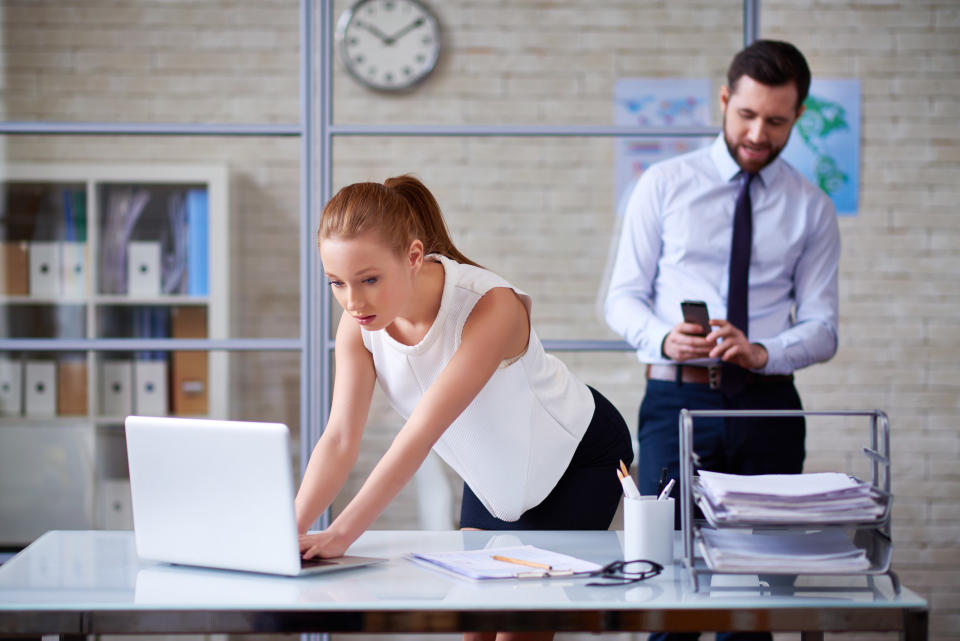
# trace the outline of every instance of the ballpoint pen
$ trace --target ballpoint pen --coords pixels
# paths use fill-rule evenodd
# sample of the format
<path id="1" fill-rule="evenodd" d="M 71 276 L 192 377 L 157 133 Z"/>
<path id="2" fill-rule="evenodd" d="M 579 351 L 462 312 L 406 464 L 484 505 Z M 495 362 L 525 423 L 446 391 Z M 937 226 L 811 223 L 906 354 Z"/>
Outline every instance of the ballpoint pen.
<path id="1" fill-rule="evenodd" d="M 671 490 L 675 484 L 675 479 L 670 479 L 669 481 L 663 489 L 658 496 L 658 500 L 664 500 L 668 498 Z"/>
<path id="2" fill-rule="evenodd" d="M 657 487 L 657 495 L 662 494 L 663 490 L 666 485 L 669 471 L 667 467 L 662 467 L 660 478 Z"/>

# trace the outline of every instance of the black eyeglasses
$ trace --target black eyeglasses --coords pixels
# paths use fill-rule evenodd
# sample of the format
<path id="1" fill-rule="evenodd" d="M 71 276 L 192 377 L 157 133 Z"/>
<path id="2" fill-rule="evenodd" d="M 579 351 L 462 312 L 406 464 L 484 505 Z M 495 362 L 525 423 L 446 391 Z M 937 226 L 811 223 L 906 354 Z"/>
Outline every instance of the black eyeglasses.
<path id="1" fill-rule="evenodd" d="M 587 586 L 598 586 L 603 587 L 627 585 L 657 576 L 663 571 L 664 567 L 660 564 L 652 561 L 641 559 L 626 561 L 614 561 L 597 570 L 575 573 L 576 576 L 591 577 L 597 577 L 603 580 L 586 583 Z"/>

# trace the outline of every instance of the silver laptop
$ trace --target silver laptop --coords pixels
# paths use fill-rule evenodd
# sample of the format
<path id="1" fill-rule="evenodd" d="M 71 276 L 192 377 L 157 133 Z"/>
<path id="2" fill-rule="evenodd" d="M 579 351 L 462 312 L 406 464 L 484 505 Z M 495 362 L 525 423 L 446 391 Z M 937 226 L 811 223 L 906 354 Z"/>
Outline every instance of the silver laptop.
<path id="1" fill-rule="evenodd" d="M 332 559 L 304 560 L 300 557 L 294 507 L 293 475 L 291 470 L 288 429 L 284 424 L 163 417 L 129 416 L 125 423 L 136 547 L 140 558 L 178 564 L 295 576 L 325 572 L 373 564 L 385 559 L 349 556 Z"/>

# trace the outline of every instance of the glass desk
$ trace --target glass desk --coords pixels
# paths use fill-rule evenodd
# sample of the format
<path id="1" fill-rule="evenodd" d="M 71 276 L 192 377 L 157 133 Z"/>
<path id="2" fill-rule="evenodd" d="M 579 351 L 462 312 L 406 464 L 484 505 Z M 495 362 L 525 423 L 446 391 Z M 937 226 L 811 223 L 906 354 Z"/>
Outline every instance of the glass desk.
<path id="1" fill-rule="evenodd" d="M 41 635 L 314 632 L 415 633 L 504 630 L 611 631 L 689 631 L 742 630 L 801 631 L 805 639 L 822 639 L 824 631 L 892 631 L 911 641 L 927 639 L 928 609 L 926 601 L 906 588 L 895 594 L 889 581 L 851 577 L 840 586 L 834 576 L 830 586 L 788 588 L 782 593 L 760 585 L 756 577 L 715 577 L 695 592 L 679 563 L 656 578 L 621 587 L 587 587 L 587 579 L 553 578 L 474 582 L 423 567 L 404 558 L 405 553 L 530 544 L 601 563 L 622 558 L 621 532 L 472 532 L 368 531 L 348 550 L 352 554 L 387 557 L 388 563 L 311 577 L 290 578 L 173 566 L 138 560 L 132 531 L 58 531 L 46 533 L 0 568 L 0 635 Z"/>

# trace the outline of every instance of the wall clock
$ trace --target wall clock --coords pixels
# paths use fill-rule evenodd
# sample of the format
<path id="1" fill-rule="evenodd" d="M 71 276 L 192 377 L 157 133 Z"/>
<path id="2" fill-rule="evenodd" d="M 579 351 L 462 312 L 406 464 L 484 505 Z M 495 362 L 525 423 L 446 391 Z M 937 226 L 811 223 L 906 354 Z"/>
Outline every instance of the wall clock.
<path id="1" fill-rule="evenodd" d="M 438 20 L 430 8 L 417 0 L 359 0 L 341 15 L 337 27 L 337 41 L 342 59 L 351 76 L 366 86 L 379 91 L 406 91 L 423 81 L 435 67 L 441 46 Z"/>

